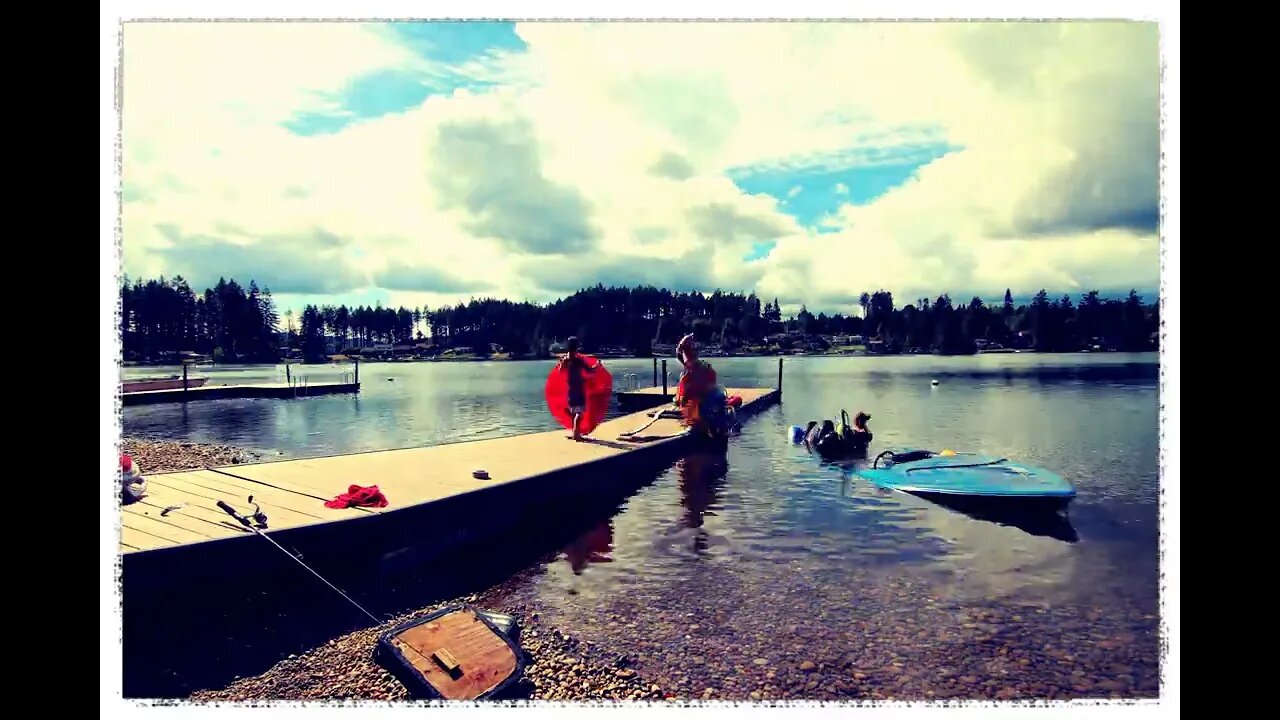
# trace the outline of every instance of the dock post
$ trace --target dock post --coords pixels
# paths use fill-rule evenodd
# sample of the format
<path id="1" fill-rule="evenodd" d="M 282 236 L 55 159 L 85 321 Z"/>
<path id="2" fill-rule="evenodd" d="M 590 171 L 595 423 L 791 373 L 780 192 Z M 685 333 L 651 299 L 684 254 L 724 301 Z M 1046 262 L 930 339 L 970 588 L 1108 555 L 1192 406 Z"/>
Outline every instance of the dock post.
<path id="1" fill-rule="evenodd" d="M 783 358 L 779 356 L 778 369 L 778 377 L 777 388 L 779 392 L 779 395 L 781 395 L 783 384 Z"/>
<path id="2" fill-rule="evenodd" d="M 653 379 L 652 386 L 656 387 L 658 383 L 658 359 L 655 355 L 652 359 L 653 361 Z"/>
<path id="3" fill-rule="evenodd" d="M 662 361 L 662 387 L 664 397 L 667 393 L 668 387 L 667 362 L 665 358 Z"/>
<path id="4" fill-rule="evenodd" d="M 186 397 L 186 393 L 188 388 L 188 364 L 185 362 L 183 362 L 183 384 L 184 398 Z"/>
<path id="5" fill-rule="evenodd" d="M 354 359 L 354 384 L 358 386 L 359 384 L 359 358 Z"/>
<path id="6" fill-rule="evenodd" d="M 287 384 L 292 384 L 291 377 L 290 366 L 286 361 L 286 378 Z"/>

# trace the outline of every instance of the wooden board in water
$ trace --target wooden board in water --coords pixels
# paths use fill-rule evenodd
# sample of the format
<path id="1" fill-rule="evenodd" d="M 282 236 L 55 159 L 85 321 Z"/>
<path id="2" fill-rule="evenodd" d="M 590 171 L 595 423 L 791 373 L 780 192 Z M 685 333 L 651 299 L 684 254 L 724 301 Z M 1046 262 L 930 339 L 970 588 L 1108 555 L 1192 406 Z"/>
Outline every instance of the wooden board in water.
<path id="1" fill-rule="evenodd" d="M 518 666 L 518 658 L 510 644 L 469 610 L 458 610 L 421 624 L 413 625 L 389 637 L 389 642 L 420 677 L 432 686 L 443 698 L 451 700 L 474 700 L 493 690 L 515 673 Z"/>

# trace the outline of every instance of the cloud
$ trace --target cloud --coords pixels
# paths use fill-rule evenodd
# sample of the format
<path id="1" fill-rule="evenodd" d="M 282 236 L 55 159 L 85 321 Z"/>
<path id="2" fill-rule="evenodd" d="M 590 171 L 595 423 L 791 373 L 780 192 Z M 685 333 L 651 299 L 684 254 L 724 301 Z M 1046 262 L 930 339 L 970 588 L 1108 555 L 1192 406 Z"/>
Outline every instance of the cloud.
<path id="1" fill-rule="evenodd" d="M 216 284 L 219 278 L 235 279 L 246 286 L 253 279 L 260 287 L 281 294 L 311 294 L 320 295 L 347 292 L 365 285 L 365 277 L 345 261 L 344 255 L 352 242 L 319 228 L 306 233 L 268 237 L 257 243 L 242 244 L 225 237 L 184 233 L 181 228 L 165 224 L 157 229 L 172 242 L 171 246 L 158 251 L 170 275 L 183 275 L 197 292 Z"/>
<path id="2" fill-rule="evenodd" d="M 786 197 L 789 199 L 793 198 L 800 194 L 803 190 L 803 186 L 797 185 L 787 191 Z"/>
<path id="3" fill-rule="evenodd" d="M 649 285 L 680 291 L 707 290 L 716 285 L 748 292 L 761 275 L 759 269 L 739 271 L 734 283 L 724 284 L 714 271 L 714 250 L 706 246 L 693 249 L 674 259 L 664 259 L 645 256 L 537 258 L 522 263 L 522 274 L 535 280 L 539 286 L 554 293 L 567 294 L 598 284 L 631 287 Z"/>
<path id="4" fill-rule="evenodd" d="M 440 269 L 427 266 L 417 266 L 393 265 L 376 273 L 373 277 L 374 284 L 386 290 L 420 293 L 450 294 L 480 292 L 491 289 L 493 285 L 481 279 L 465 279 Z"/>
<path id="5" fill-rule="evenodd" d="M 123 77 L 124 267 L 131 275 L 246 276 L 308 302 L 343 293 L 388 293 L 389 302 L 462 301 L 482 283 L 514 299 L 546 300 L 588 284 L 649 282 L 683 289 L 750 288 L 814 310 L 848 311 L 861 290 L 890 289 L 899 297 L 982 294 L 1158 285 L 1159 61 L 1154 23 L 556 23 L 387 26 L 375 23 L 151 23 L 126 26 Z"/>
<path id="6" fill-rule="evenodd" d="M 736 243 L 772 240 L 795 230 L 794 225 L 785 218 L 767 210 L 761 209 L 751 212 L 729 203 L 714 202 L 693 207 L 687 209 L 687 216 L 692 230 L 699 236 L 717 243 Z"/>
<path id="7" fill-rule="evenodd" d="M 656 176 L 679 181 L 693 177 L 696 171 L 692 164 L 686 159 L 675 153 L 666 152 L 651 166 L 650 172 Z"/>
<path id="8" fill-rule="evenodd" d="M 587 251 L 600 234 L 590 223 L 590 211 L 582 195 L 574 188 L 552 182 L 545 177 L 539 155 L 539 147 L 528 122 L 479 120 L 446 123 L 438 128 L 436 145 L 431 155 L 430 177 L 445 209 L 463 208 L 471 215 L 462 222 L 466 228 L 478 236 L 498 239 L 513 251 L 539 254 Z"/>

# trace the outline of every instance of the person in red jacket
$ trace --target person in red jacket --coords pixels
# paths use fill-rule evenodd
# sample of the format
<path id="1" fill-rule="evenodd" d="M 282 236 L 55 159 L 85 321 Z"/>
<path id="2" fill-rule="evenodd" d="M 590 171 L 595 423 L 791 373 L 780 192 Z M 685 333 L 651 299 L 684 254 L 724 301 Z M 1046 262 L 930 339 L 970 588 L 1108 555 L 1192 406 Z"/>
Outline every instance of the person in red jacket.
<path id="1" fill-rule="evenodd" d="M 706 361 L 699 360 L 693 334 L 688 334 L 681 339 L 676 348 L 676 357 L 683 365 L 684 371 L 677 387 L 675 403 L 682 410 L 686 424 L 690 426 L 698 424 L 702 418 L 701 404 L 707 393 L 716 385 L 717 379 L 714 369 Z"/>

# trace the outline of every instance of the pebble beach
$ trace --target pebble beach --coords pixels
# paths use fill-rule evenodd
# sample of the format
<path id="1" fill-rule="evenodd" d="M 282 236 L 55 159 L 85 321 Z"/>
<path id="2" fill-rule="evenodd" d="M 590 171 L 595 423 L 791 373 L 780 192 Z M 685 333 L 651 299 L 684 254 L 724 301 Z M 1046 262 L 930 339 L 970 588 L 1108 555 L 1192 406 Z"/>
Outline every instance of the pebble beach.
<path id="1" fill-rule="evenodd" d="M 135 464 L 143 474 L 195 469 L 212 466 L 221 466 L 254 462 L 263 459 L 260 454 L 224 445 L 205 444 L 138 438 L 123 438 L 120 452 L 130 456 Z"/>

